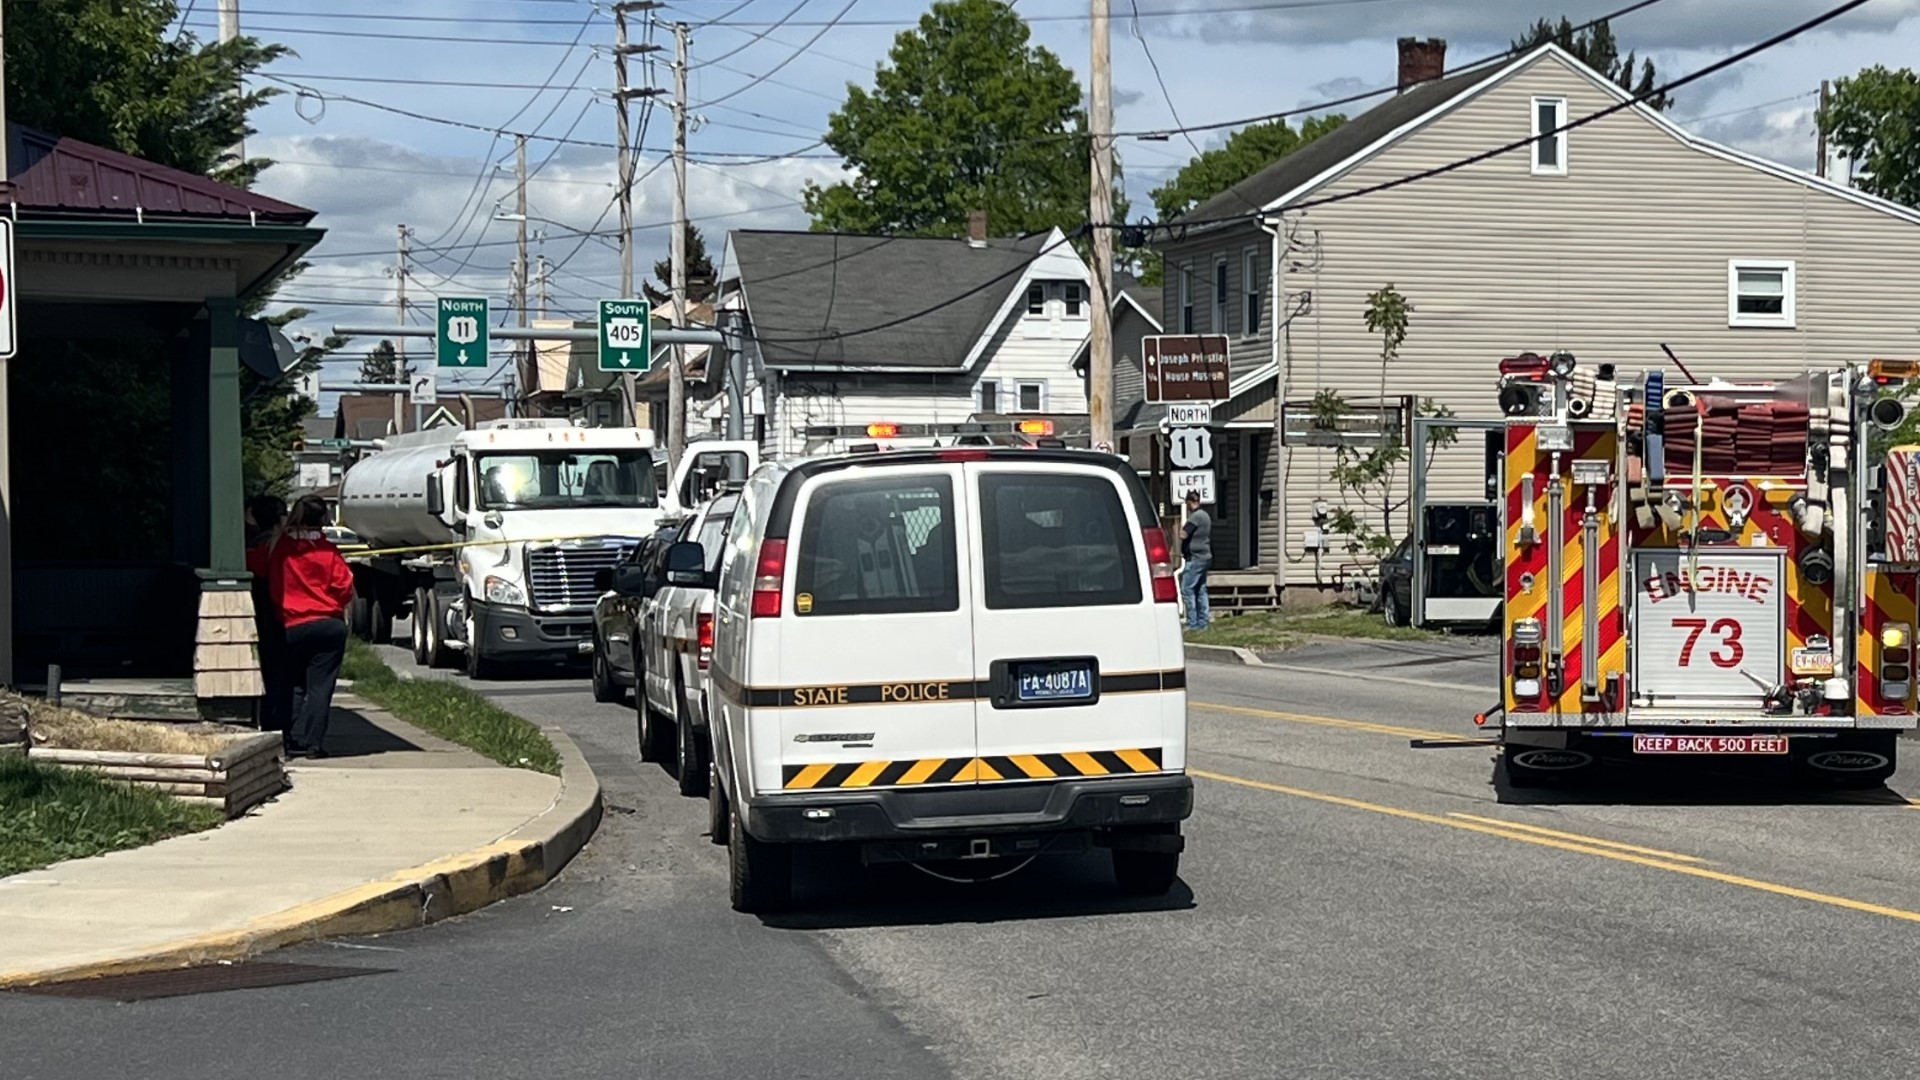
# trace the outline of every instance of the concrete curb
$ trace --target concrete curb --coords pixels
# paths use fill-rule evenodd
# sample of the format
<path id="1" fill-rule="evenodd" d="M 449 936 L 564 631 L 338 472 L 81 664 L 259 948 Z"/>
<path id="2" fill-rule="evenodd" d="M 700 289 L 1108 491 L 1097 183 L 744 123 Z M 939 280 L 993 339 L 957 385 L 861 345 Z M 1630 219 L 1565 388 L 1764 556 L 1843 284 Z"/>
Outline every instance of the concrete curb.
<path id="1" fill-rule="evenodd" d="M 323 938 L 385 933 L 425 926 L 536 889 L 551 881 L 586 844 L 601 823 L 603 807 L 600 783 L 574 742 L 559 728 L 543 727 L 562 762 L 560 791 L 551 807 L 494 843 L 396 873 L 316 901 L 292 907 L 234 928 L 185 938 L 140 953 L 65 967 L 0 973 L 0 989 L 239 960 L 293 944 Z"/>
<path id="2" fill-rule="evenodd" d="M 1266 666 L 1266 662 L 1251 650 L 1236 646 L 1221 646 L 1188 642 L 1184 645 L 1188 659 L 1207 663 L 1252 666 Z"/>

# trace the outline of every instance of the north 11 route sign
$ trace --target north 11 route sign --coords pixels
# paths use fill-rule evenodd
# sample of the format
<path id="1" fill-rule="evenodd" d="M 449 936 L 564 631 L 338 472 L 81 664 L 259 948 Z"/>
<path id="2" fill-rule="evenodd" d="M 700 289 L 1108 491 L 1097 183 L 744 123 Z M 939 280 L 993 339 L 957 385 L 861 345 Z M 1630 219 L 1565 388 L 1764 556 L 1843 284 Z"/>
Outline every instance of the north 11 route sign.
<path id="1" fill-rule="evenodd" d="M 643 300 L 601 300 L 598 304 L 598 369 L 603 372 L 622 372 L 645 373 L 651 367 L 651 319 L 650 302 Z"/>
<path id="2" fill-rule="evenodd" d="M 484 368 L 488 366 L 490 314 L 487 298 L 442 297 L 437 300 L 436 345 L 437 366 L 443 368 Z"/>

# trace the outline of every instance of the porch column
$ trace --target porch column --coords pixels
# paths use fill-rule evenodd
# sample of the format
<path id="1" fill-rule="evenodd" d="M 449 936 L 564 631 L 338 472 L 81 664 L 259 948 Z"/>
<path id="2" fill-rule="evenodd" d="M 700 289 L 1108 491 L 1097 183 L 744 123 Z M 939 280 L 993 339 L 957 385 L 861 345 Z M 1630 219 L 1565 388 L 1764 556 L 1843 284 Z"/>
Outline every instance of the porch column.
<path id="1" fill-rule="evenodd" d="M 209 358 L 207 393 L 209 484 L 208 512 L 210 528 L 209 569 L 222 576 L 245 571 L 244 483 L 242 470 L 240 368 L 236 299 L 227 296 L 207 299 Z"/>

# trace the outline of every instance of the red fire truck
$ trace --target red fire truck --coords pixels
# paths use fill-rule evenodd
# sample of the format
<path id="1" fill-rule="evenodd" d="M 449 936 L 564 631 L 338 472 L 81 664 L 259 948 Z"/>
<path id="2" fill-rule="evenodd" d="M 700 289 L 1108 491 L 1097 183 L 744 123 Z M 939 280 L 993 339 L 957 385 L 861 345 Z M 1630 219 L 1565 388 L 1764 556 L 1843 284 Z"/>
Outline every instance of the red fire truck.
<path id="1" fill-rule="evenodd" d="M 1511 785 L 1532 786 L 1567 782 L 1611 755 L 1675 755 L 1701 762 L 1720 755 L 1781 755 L 1805 781 L 1848 787 L 1877 786 L 1894 771 L 1898 733 L 1916 728 L 1913 644 L 1920 577 L 1920 447 L 1896 447 L 1881 458 L 1868 449 L 1873 432 L 1898 427 L 1905 409 L 1889 389 L 1920 374 L 1920 361 L 1880 361 L 1819 369 L 1780 382 L 1695 382 L 1683 373 L 1656 370 L 1628 379 L 1611 365 L 1529 353 L 1499 363 L 1504 450 L 1499 454 L 1505 588 L 1501 704 L 1477 721 L 1497 721 L 1504 768 Z"/>

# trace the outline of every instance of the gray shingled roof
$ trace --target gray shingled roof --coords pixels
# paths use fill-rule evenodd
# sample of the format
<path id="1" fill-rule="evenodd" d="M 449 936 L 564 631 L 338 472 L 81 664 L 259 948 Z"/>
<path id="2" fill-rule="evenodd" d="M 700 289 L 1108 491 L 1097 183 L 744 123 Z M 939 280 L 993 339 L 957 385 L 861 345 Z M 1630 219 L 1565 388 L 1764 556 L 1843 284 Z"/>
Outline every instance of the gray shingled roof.
<path id="1" fill-rule="evenodd" d="M 1027 267 L 1044 250 L 1047 233 L 1012 239 L 991 239 L 978 249 L 963 239 L 858 236 L 834 233 L 740 230 L 731 234 L 734 255 L 753 330 L 767 366 L 959 369 Z M 864 333 L 857 332 L 904 319 L 900 324 Z"/>
<path id="2" fill-rule="evenodd" d="M 1489 64 L 1423 84 L 1388 99 L 1284 157 L 1177 218 L 1174 223 L 1188 222 L 1201 229 L 1205 222 L 1227 224 L 1219 219 L 1245 218 L 1358 153 L 1381 138 L 1497 72 L 1499 68 Z"/>

